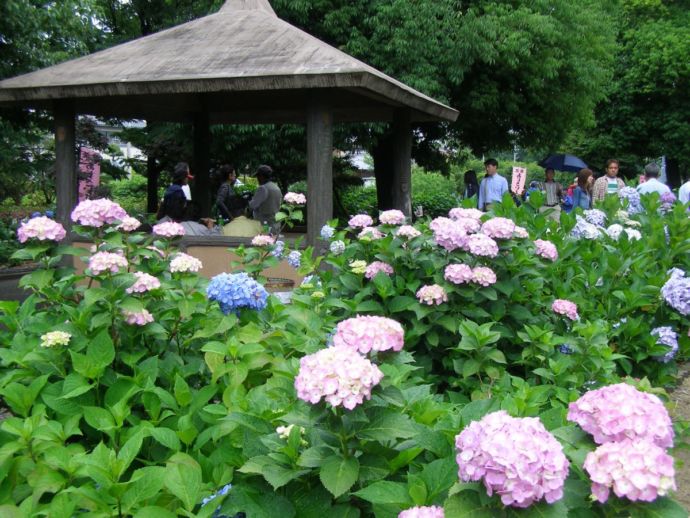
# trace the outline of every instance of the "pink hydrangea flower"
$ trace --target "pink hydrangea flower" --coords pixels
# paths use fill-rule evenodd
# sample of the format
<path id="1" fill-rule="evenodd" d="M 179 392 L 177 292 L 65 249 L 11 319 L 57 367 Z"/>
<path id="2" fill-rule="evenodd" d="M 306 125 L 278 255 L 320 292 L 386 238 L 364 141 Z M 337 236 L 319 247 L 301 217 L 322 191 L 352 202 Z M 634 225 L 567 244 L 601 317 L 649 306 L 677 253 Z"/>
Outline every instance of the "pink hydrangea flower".
<path id="1" fill-rule="evenodd" d="M 362 354 L 366 354 L 372 351 L 383 351 L 392 350 L 398 353 L 404 346 L 404 332 L 402 326 L 396 321 L 388 318 L 375 316 L 358 316 L 340 322 L 337 326 L 333 341 L 333 345 L 345 347 L 355 350 Z"/>
<path id="2" fill-rule="evenodd" d="M 99 199 L 95 200 L 85 200 L 79 203 L 71 213 L 71 217 L 72 221 L 84 226 L 101 227 L 105 224 L 111 224 L 117 221 L 122 221 L 127 215 L 126 211 L 118 204 L 108 199 Z"/>
<path id="3" fill-rule="evenodd" d="M 134 325 L 143 326 L 149 323 L 155 321 L 151 313 L 145 309 L 138 312 L 134 312 L 126 310 L 123 310 L 123 315 L 127 324 Z"/>
<path id="4" fill-rule="evenodd" d="M 668 412 L 658 396 L 640 391 L 631 385 L 620 383 L 587 392 L 574 402 L 570 403 L 567 419 L 576 423 L 585 431 L 593 436 L 594 441 L 599 444 L 627 439 L 643 439 L 654 443 L 663 448 L 673 447 L 674 430 Z"/>
<path id="5" fill-rule="evenodd" d="M 482 286 L 487 287 L 491 285 L 496 283 L 497 277 L 495 273 L 491 268 L 487 267 L 477 267 L 472 270 L 472 281 Z"/>
<path id="6" fill-rule="evenodd" d="M 515 238 L 524 239 L 529 238 L 529 235 L 527 230 L 523 227 L 516 225 L 513 233 L 513 237 Z"/>
<path id="7" fill-rule="evenodd" d="M 130 216 L 125 216 L 122 221 L 117 227 L 119 229 L 127 232 L 131 232 L 137 230 L 141 226 L 141 222 L 135 218 Z"/>
<path id="8" fill-rule="evenodd" d="M 410 225 L 403 225 L 398 228 L 396 234 L 395 232 L 396 236 L 405 238 L 410 239 L 420 236 L 421 232 L 414 227 Z"/>
<path id="9" fill-rule="evenodd" d="M 322 398 L 334 407 L 342 406 L 351 410 L 371 397 L 371 389 L 381 381 L 383 374 L 377 366 L 362 356 L 355 350 L 348 347 L 334 346 L 301 358 L 299 372 L 295 380 L 295 387 L 299 398 L 312 404 L 318 403 Z"/>
<path id="10" fill-rule="evenodd" d="M 376 240 L 385 237 L 383 233 L 379 231 L 376 227 L 367 226 L 362 229 L 358 235 L 358 239 L 372 240 Z"/>
<path id="11" fill-rule="evenodd" d="M 307 201 L 305 195 L 301 193 L 289 192 L 283 198 L 286 203 L 297 205 L 305 205 Z"/>
<path id="12" fill-rule="evenodd" d="M 444 302 L 448 302 L 448 298 L 444 288 L 436 284 L 428 285 L 423 286 L 417 291 L 416 296 L 420 302 L 420 303 L 428 305 L 439 305 Z"/>
<path id="13" fill-rule="evenodd" d="M 482 234 L 472 234 L 467 240 L 466 249 L 472 254 L 477 256 L 495 258 L 499 252 L 498 244 L 489 236 Z"/>
<path id="14" fill-rule="evenodd" d="M 515 223 L 510 219 L 499 217 L 495 217 L 483 223 L 481 230 L 482 233 L 494 239 L 512 239 L 515 228 Z"/>
<path id="15" fill-rule="evenodd" d="M 254 246 L 260 247 L 265 246 L 274 245 L 276 238 L 273 236 L 264 234 L 260 234 L 253 237 L 251 243 Z"/>
<path id="16" fill-rule="evenodd" d="M 472 281 L 472 269 L 469 265 L 463 264 L 451 264 L 446 267 L 444 273 L 444 279 L 454 284 L 460 284 L 467 283 Z"/>
<path id="17" fill-rule="evenodd" d="M 152 230 L 154 234 L 163 237 L 169 237 L 171 238 L 185 235 L 184 227 L 180 224 L 175 222 L 165 222 L 154 225 Z"/>
<path id="18" fill-rule="evenodd" d="M 373 279 L 377 273 L 382 272 L 388 276 L 392 275 L 394 272 L 392 266 L 387 263 L 380 261 L 375 261 L 367 265 L 365 272 L 365 277 L 368 279 Z"/>
<path id="19" fill-rule="evenodd" d="M 592 481 L 592 495 L 602 504 L 608 500 L 611 488 L 618 498 L 626 498 L 632 501 L 641 501 L 650 502 L 676 488 L 674 464 L 673 458 L 666 453 L 664 449 L 653 443 L 645 440 L 626 440 L 619 442 L 608 442 L 601 445 L 593 452 L 588 453 L 583 466 Z"/>
<path id="20" fill-rule="evenodd" d="M 469 219 L 480 220 L 484 213 L 478 209 L 470 208 L 454 208 L 449 211 L 449 217 L 455 220 L 463 218 Z"/>
<path id="21" fill-rule="evenodd" d="M 538 239 L 534 241 L 534 243 L 536 248 L 535 253 L 539 256 L 552 261 L 556 261 L 558 258 L 558 252 L 556 246 L 552 242 L 545 240 Z"/>
<path id="22" fill-rule="evenodd" d="M 202 262 L 198 259 L 190 255 L 183 253 L 179 253 L 170 261 L 170 271 L 174 273 L 175 272 L 198 272 L 202 267 Z"/>
<path id="23" fill-rule="evenodd" d="M 394 225 L 401 225 L 405 222 L 406 218 L 403 212 L 395 209 L 384 211 L 379 213 L 379 220 L 381 224 Z"/>
<path id="24" fill-rule="evenodd" d="M 161 284 L 159 280 L 155 277 L 149 274 L 142 272 L 134 272 L 134 274 L 137 278 L 134 284 L 130 287 L 126 289 L 126 292 L 130 294 L 133 293 L 143 293 L 151 290 L 160 288 Z"/>
<path id="25" fill-rule="evenodd" d="M 17 231 L 17 236 L 20 243 L 24 243 L 30 239 L 36 239 L 42 241 L 50 240 L 58 242 L 65 238 L 66 232 L 63 226 L 59 223 L 45 216 L 39 216 L 31 219 L 21 224 Z"/>
<path id="26" fill-rule="evenodd" d="M 445 518 L 444 511 L 442 507 L 436 506 L 428 506 L 424 507 L 414 507 L 400 512 L 397 518 Z"/>
<path id="27" fill-rule="evenodd" d="M 454 220 L 457 226 L 463 229 L 466 233 L 471 234 L 479 232 L 482 226 L 482 224 L 480 220 L 468 218 L 459 218 Z"/>
<path id="28" fill-rule="evenodd" d="M 98 252 L 89 258 L 88 267 L 93 275 L 99 275 L 102 273 L 107 271 L 113 274 L 118 273 L 121 269 L 126 270 L 128 267 L 128 260 L 122 255 L 117 253 L 105 252 Z"/>
<path id="29" fill-rule="evenodd" d="M 496 492 L 504 505 L 525 508 L 538 501 L 545 499 L 547 503 L 552 503 L 562 498 L 564 483 L 568 475 L 569 463 L 559 442 L 544 427 L 538 418 L 512 418 L 504 410 L 487 414 L 479 421 L 474 421 L 456 436 L 457 460 L 460 479 L 465 482 L 482 480 L 489 496 Z"/>
<path id="30" fill-rule="evenodd" d="M 430 227 L 433 232 L 435 242 L 444 248 L 448 251 L 452 251 L 460 248 L 464 248 L 467 242 L 468 237 L 465 228 L 449 218 L 440 217 L 435 219 L 430 223 Z"/>
<path id="31" fill-rule="evenodd" d="M 359 214 L 359 215 L 352 216 L 348 222 L 348 225 L 353 228 L 361 228 L 368 227 L 373 225 L 373 219 L 369 215 L 365 214 Z"/>
<path id="32" fill-rule="evenodd" d="M 574 321 L 579 319 L 578 312 L 576 304 L 568 300 L 564 299 L 556 299 L 552 304 L 552 309 L 555 313 L 563 315 Z"/>

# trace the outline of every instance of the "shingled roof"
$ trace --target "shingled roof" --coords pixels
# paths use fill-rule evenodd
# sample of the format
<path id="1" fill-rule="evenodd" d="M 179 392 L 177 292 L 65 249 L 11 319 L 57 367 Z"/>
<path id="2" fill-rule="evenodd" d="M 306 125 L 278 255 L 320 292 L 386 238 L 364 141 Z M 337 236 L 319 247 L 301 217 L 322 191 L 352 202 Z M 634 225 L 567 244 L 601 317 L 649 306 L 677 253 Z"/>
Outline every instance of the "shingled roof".
<path id="1" fill-rule="evenodd" d="M 168 120 L 184 120 L 191 113 L 208 110 L 212 122 L 301 122 L 304 118 L 304 106 L 315 92 L 329 93 L 335 120 L 390 120 L 395 108 L 410 107 L 412 120 L 454 121 L 457 117 L 457 111 L 417 91 L 278 18 L 267 0 L 228 0 L 217 13 L 86 56 L 0 82 L 0 105 L 49 106 L 54 99 L 74 99 L 76 112 Z"/>

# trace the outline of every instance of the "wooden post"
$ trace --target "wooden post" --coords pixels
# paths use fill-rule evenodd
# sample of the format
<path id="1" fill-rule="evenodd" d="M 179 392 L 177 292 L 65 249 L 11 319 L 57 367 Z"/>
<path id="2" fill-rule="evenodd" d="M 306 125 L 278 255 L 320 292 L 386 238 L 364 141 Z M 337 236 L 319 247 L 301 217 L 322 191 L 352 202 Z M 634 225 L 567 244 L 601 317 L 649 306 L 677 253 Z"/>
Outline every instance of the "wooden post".
<path id="1" fill-rule="evenodd" d="M 211 188 L 209 175 L 210 163 L 210 141 L 211 137 L 208 111 L 204 109 L 202 112 L 196 114 L 194 118 L 194 129 L 193 133 L 194 155 L 192 167 L 192 175 L 196 178 L 192 183 L 192 202 L 199 207 L 199 217 L 206 217 L 210 216 L 211 206 L 211 197 L 213 193 L 210 192 Z"/>
<path id="2" fill-rule="evenodd" d="M 69 100 L 61 100 L 54 103 L 55 160 L 56 187 L 57 203 L 56 219 L 68 230 L 71 225 L 70 215 L 78 200 L 78 187 L 76 165 L 75 134 L 75 111 L 73 102 Z"/>
<path id="3" fill-rule="evenodd" d="M 333 174 L 332 170 L 333 154 L 333 116 L 330 107 L 321 99 L 317 97 L 310 102 L 307 115 L 307 243 L 312 246 L 317 243 L 321 228 L 327 221 L 333 217 Z"/>
<path id="4" fill-rule="evenodd" d="M 393 207 L 402 211 L 408 218 L 412 216 L 411 197 L 411 164 L 412 136 L 410 124 L 410 114 L 408 109 L 400 109 L 395 112 L 392 126 L 393 138 L 393 156 L 391 157 L 393 165 L 392 192 L 392 203 Z"/>

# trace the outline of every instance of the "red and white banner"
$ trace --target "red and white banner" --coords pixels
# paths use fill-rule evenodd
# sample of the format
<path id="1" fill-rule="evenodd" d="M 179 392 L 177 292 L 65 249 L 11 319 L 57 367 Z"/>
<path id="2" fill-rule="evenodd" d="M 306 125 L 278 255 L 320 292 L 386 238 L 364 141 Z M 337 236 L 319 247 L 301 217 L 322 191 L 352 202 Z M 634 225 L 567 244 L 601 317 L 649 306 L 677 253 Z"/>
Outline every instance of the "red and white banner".
<path id="1" fill-rule="evenodd" d="M 524 191 L 526 181 L 527 173 L 527 168 L 513 166 L 512 171 L 511 192 L 517 195 L 521 195 Z"/>

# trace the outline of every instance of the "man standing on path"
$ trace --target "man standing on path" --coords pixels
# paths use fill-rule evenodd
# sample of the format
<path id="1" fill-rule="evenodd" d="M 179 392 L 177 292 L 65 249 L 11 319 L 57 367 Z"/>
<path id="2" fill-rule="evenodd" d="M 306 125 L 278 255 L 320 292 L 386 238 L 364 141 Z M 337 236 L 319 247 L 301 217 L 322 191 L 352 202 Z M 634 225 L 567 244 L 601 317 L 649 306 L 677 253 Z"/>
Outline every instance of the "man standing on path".
<path id="1" fill-rule="evenodd" d="M 484 162 L 486 174 L 480 185 L 478 200 L 478 209 L 488 211 L 494 203 L 500 203 L 504 194 L 508 192 L 508 184 L 506 179 L 497 173 L 498 164 L 497 160 L 490 158 Z"/>
<path id="2" fill-rule="evenodd" d="M 660 173 L 660 168 L 656 163 L 652 162 L 645 166 L 645 173 L 646 181 L 643 183 L 637 186 L 637 190 L 641 195 L 656 192 L 661 196 L 662 194 L 671 192 L 669 187 L 658 180 L 658 177 Z"/>
<path id="3" fill-rule="evenodd" d="M 625 187 L 625 183 L 618 177 L 619 163 L 617 159 L 608 159 L 606 167 L 606 174 L 595 181 L 593 189 L 593 202 L 603 201 L 606 196 L 612 194 L 617 194 L 619 190 Z"/>
<path id="4" fill-rule="evenodd" d="M 555 176 L 555 172 L 553 168 L 547 168 L 545 171 L 545 181 L 543 185 L 543 189 L 545 196 L 545 204 L 540 208 L 540 212 L 545 212 L 549 211 L 548 217 L 557 221 L 560 219 L 561 205 L 560 205 L 563 194 L 563 190 L 562 185 L 554 180 Z"/>
<path id="5" fill-rule="evenodd" d="M 249 207 L 253 212 L 253 218 L 258 221 L 263 225 L 268 225 L 273 233 L 277 233 L 278 229 L 276 224 L 275 215 L 279 211 L 282 200 L 282 194 L 279 187 L 272 181 L 273 175 L 273 171 L 271 167 L 267 165 L 260 165 L 257 170 L 256 175 L 259 185 L 253 197 L 249 202 Z"/>

